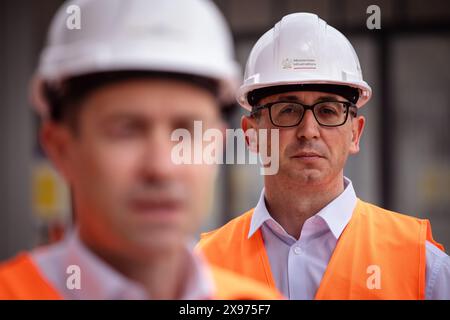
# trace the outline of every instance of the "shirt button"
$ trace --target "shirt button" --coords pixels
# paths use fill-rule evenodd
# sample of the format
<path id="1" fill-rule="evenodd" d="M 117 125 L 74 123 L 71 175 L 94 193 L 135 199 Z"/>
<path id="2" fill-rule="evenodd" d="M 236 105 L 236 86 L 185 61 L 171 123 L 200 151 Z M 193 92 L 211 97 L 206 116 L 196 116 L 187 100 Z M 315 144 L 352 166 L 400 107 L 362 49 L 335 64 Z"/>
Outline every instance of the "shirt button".
<path id="1" fill-rule="evenodd" d="M 295 248 L 294 246 L 294 253 L 298 255 L 302 253 L 302 249 L 300 247 L 296 246 Z"/>

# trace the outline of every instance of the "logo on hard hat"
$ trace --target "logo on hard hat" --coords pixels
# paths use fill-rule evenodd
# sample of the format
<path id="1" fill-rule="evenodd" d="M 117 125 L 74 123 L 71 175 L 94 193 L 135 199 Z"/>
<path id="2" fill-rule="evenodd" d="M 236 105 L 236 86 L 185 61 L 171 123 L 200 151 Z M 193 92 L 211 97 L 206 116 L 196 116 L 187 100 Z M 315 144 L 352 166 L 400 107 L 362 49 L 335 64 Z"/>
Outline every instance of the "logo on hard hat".
<path id="1" fill-rule="evenodd" d="M 310 69 L 315 69 L 317 68 L 317 64 L 315 59 L 301 58 L 284 58 L 281 63 L 282 67 L 282 69 L 291 69 L 295 70 Z"/>
<path id="2" fill-rule="evenodd" d="M 293 63 L 292 59 L 288 58 L 286 58 L 282 60 L 282 69 L 292 69 L 292 63 Z"/>

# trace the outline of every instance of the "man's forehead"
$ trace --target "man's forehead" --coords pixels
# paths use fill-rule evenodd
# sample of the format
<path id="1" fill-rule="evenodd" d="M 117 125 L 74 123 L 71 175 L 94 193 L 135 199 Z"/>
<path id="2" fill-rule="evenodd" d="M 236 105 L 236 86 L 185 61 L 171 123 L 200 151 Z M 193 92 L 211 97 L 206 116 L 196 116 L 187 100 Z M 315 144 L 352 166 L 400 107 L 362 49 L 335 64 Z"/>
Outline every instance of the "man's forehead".
<path id="1" fill-rule="evenodd" d="M 131 120 L 148 121 L 152 122 L 156 121 L 160 122 L 187 121 L 198 119 L 199 120 L 204 120 L 219 117 L 220 113 L 212 108 L 207 110 L 204 108 L 198 108 L 187 106 L 174 105 L 170 106 L 160 104 L 148 105 L 130 104 L 117 107 L 104 108 L 103 112 L 99 113 L 100 118 L 111 120 Z"/>
<path id="2" fill-rule="evenodd" d="M 342 97 L 338 95 L 330 93 L 321 92 L 313 91 L 292 91 L 290 92 L 281 93 L 268 96 L 261 100 L 262 105 L 263 104 L 280 100 L 295 101 L 306 103 L 313 103 L 317 101 L 338 100 L 340 101 L 347 100 Z"/>
<path id="3" fill-rule="evenodd" d="M 173 116 L 199 114 L 214 114 L 219 113 L 219 107 L 215 98 L 210 92 L 189 83 L 150 79 L 142 79 L 126 81 L 99 88 L 84 101 L 90 106 L 89 110 L 105 115 L 114 114 L 120 114 L 164 116 L 168 117 Z"/>

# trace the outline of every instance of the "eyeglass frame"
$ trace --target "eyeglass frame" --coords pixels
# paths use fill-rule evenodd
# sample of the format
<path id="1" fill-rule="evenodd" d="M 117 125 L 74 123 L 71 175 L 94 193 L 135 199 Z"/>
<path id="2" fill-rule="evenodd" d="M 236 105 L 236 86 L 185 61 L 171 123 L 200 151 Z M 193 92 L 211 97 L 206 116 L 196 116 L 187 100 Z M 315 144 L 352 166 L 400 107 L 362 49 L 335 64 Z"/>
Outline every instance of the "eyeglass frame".
<path id="1" fill-rule="evenodd" d="M 280 100 L 278 101 L 270 102 L 263 105 L 257 106 L 253 108 L 250 115 L 253 116 L 259 111 L 267 108 L 269 112 L 269 117 L 272 124 L 277 127 L 284 128 L 296 127 L 301 123 L 306 113 L 306 111 L 311 110 L 316 121 L 320 126 L 329 127 L 338 127 L 344 125 L 347 121 L 350 109 L 351 107 L 356 109 L 353 113 L 354 118 L 357 116 L 357 105 L 353 103 L 348 101 L 330 100 L 323 101 L 319 101 L 311 105 L 304 104 L 298 101 L 286 100 Z M 292 103 L 300 105 L 305 109 L 299 121 L 295 125 L 285 126 L 276 125 L 273 121 L 271 111 L 271 107 L 278 103 Z M 314 107 L 319 104 L 327 102 L 336 102 L 343 103 L 345 107 L 345 118 L 341 124 L 335 125 L 325 125 L 319 122 L 314 112 Z"/>

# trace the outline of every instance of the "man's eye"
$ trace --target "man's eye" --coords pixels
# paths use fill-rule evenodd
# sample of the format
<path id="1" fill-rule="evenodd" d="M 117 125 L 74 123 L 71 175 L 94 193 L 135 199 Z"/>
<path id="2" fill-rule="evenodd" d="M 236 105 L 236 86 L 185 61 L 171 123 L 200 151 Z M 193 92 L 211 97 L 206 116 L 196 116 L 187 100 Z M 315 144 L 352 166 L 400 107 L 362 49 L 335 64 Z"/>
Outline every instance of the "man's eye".
<path id="1" fill-rule="evenodd" d="M 281 113 L 285 113 L 286 114 L 294 112 L 293 111 L 293 109 L 288 107 L 286 108 L 284 108 Z"/>
<path id="2" fill-rule="evenodd" d="M 283 108 L 280 113 L 285 114 L 289 114 L 295 112 L 295 110 L 293 106 L 287 106 Z"/>
<path id="3" fill-rule="evenodd" d="M 320 113 L 324 115 L 336 115 L 337 113 L 336 109 L 331 107 L 325 107 L 327 106 L 320 108 Z"/>
<path id="4" fill-rule="evenodd" d="M 329 108 L 323 108 L 322 111 L 324 113 L 334 114 L 337 112 L 333 109 Z"/>
<path id="5" fill-rule="evenodd" d="M 110 133 L 113 137 L 124 138 L 132 137 L 137 135 L 141 132 L 143 128 L 137 124 L 131 123 L 124 123 L 122 124 L 118 124 L 112 127 L 109 131 Z"/>

